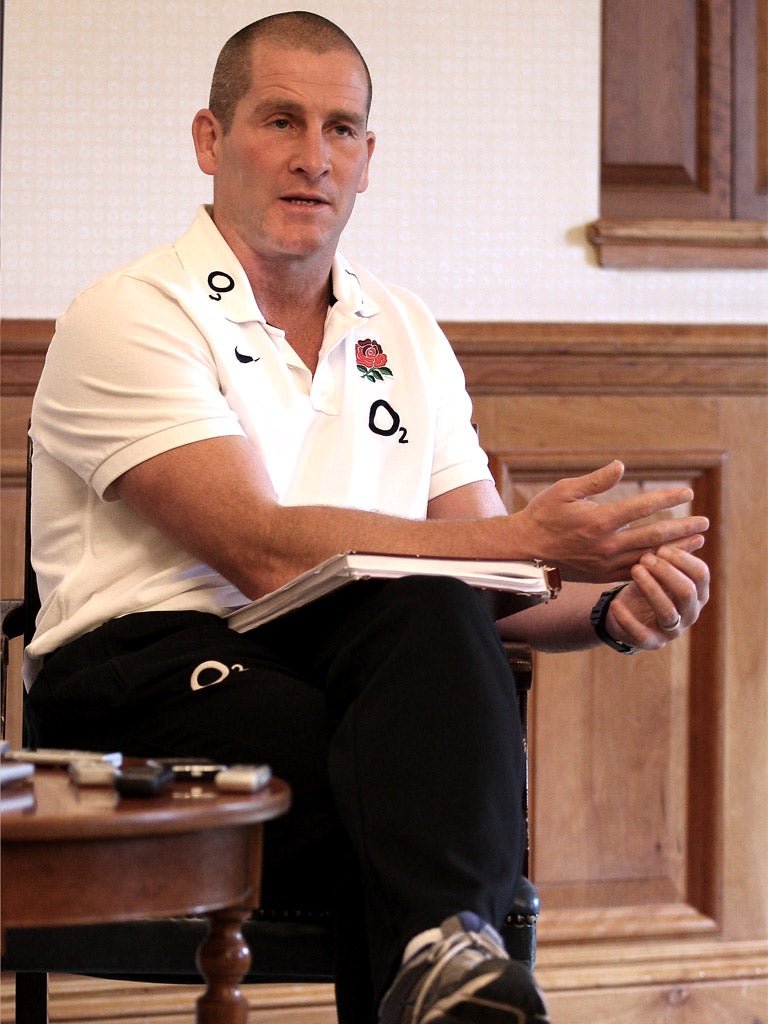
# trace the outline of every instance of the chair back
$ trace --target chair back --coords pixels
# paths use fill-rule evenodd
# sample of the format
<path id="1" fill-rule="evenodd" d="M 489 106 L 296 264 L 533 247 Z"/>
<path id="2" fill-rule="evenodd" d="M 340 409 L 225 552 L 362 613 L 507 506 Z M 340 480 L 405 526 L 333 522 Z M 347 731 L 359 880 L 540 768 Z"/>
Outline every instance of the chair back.
<path id="1" fill-rule="evenodd" d="M 33 445 L 31 435 L 28 426 L 27 441 L 26 473 L 25 516 L 24 547 L 24 611 L 23 634 L 25 648 L 31 641 L 35 631 L 37 615 L 40 609 L 40 599 L 36 575 L 33 568 L 31 554 L 31 526 Z"/>

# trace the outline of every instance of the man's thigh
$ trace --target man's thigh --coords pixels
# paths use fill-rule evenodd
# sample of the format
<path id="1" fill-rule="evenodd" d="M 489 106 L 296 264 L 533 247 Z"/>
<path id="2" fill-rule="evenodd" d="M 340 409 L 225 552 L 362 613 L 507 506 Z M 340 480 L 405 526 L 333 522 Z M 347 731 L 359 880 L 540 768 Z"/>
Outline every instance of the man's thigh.
<path id="1" fill-rule="evenodd" d="M 330 732 L 323 693 L 257 634 L 235 634 L 216 616 L 188 612 L 139 614 L 113 620 L 56 652 L 45 664 L 28 697 L 30 716 L 38 744 L 87 746 L 96 749 L 115 748 L 136 756 L 183 755 L 209 756 L 227 762 L 269 761 L 277 771 L 288 772 L 294 760 L 313 763 L 313 771 L 325 761 Z"/>
<path id="2" fill-rule="evenodd" d="M 275 643 L 256 634 L 236 634 L 215 616 L 187 612 L 139 614 L 112 621 L 64 648 L 47 660 L 27 699 L 29 715 L 36 745 L 118 750 L 132 756 L 201 756 L 227 763 L 266 763 L 293 787 L 292 813 L 270 824 L 267 833 L 264 894 L 271 904 L 310 904 L 321 891 L 323 902 L 338 854 L 338 824 L 328 784 L 327 761 L 331 730 L 324 693 L 283 658 Z"/>

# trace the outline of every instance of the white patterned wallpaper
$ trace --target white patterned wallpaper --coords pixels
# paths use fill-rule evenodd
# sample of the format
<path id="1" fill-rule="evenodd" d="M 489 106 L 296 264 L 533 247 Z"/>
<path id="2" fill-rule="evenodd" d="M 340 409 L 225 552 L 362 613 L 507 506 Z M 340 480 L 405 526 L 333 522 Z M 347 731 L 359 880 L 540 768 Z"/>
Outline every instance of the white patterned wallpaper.
<path id="1" fill-rule="evenodd" d="M 298 3 L 232 0 L 6 0 L 2 143 L 2 314 L 8 317 L 55 317 L 79 289 L 101 273 L 181 234 L 199 203 L 209 198 L 209 181 L 196 168 L 188 127 L 196 110 L 206 104 L 210 75 L 219 47 L 234 30 L 261 15 L 302 5 L 334 19 L 354 38 L 368 59 L 375 83 L 371 128 L 379 136 L 369 192 L 362 196 L 344 240 L 344 251 L 388 280 L 408 285 L 423 295 L 439 318 L 473 320 L 761 322 L 766 319 L 767 274 L 757 271 L 614 271 L 597 269 L 582 231 L 598 215 L 599 0 L 302 0 Z"/>

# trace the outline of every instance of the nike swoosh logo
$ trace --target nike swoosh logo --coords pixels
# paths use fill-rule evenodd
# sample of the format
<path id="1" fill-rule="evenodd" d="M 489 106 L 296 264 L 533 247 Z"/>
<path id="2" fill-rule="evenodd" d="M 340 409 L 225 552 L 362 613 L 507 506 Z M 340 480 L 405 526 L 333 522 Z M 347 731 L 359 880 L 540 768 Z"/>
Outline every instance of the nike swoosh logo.
<path id="1" fill-rule="evenodd" d="M 236 346 L 235 349 L 235 356 L 239 362 L 245 364 L 258 361 L 260 357 L 254 357 L 250 355 L 241 353 Z"/>

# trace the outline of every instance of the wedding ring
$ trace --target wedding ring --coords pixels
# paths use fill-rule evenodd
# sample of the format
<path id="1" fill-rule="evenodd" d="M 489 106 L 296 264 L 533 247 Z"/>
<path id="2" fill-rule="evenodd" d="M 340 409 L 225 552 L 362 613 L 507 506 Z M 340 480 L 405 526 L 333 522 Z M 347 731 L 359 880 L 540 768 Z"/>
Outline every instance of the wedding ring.
<path id="1" fill-rule="evenodd" d="M 677 618 L 674 623 L 670 626 L 665 626 L 659 623 L 660 628 L 663 632 L 670 633 L 675 632 L 680 625 L 682 617 L 678 612 Z"/>

